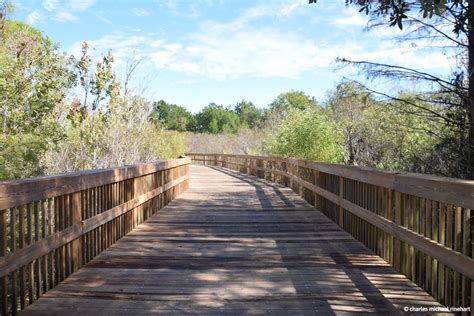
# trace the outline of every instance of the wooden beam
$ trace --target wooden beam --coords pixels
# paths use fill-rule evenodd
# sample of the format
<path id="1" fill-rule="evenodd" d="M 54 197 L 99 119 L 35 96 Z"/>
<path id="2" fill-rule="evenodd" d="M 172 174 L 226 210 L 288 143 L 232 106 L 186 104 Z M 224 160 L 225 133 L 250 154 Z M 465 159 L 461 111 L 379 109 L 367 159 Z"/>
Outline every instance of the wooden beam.
<path id="1" fill-rule="evenodd" d="M 390 171 L 379 169 L 338 164 L 309 161 L 298 159 L 274 157 L 238 155 L 219 155 L 225 157 L 238 157 L 257 160 L 263 160 L 279 162 L 285 162 L 326 173 L 375 185 L 395 190 L 399 192 L 451 204 L 465 208 L 474 209 L 474 181 L 429 175 Z M 188 155 L 195 157 L 201 155 L 193 153 Z M 213 154 L 205 154 L 209 157 Z"/>
<path id="2" fill-rule="evenodd" d="M 129 179 L 163 170 L 185 165 L 190 163 L 190 158 L 182 158 L 178 159 L 162 161 L 154 163 L 142 164 L 115 168 L 83 171 L 72 173 L 18 180 L 0 182 L 0 212 L 4 212 L 6 209 L 45 199 L 72 193 L 79 191 Z"/>
<path id="3" fill-rule="evenodd" d="M 166 184 L 166 185 L 144 194 L 136 198 L 95 216 L 85 220 L 65 229 L 55 233 L 49 237 L 41 240 L 33 244 L 23 248 L 5 257 L 0 259 L 0 277 L 7 275 L 30 262 L 43 256 L 51 251 L 60 247 L 80 237 L 84 234 L 95 229 L 104 224 L 116 218 L 156 196 L 187 180 L 189 176 L 183 176 Z"/>

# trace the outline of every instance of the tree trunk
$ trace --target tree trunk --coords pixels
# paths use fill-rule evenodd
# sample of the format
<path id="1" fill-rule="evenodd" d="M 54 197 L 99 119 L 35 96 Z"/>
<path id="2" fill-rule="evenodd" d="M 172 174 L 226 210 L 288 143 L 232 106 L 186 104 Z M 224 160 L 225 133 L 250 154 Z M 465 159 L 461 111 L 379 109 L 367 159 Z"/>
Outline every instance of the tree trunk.
<path id="1" fill-rule="evenodd" d="M 469 118 L 468 155 L 468 176 L 470 179 L 474 179 L 474 72 L 474 51 L 473 47 L 474 43 L 474 5 L 469 0 L 468 15 L 468 60 L 469 58 L 468 67 L 468 71 L 469 85 L 468 89 L 469 109 Z"/>

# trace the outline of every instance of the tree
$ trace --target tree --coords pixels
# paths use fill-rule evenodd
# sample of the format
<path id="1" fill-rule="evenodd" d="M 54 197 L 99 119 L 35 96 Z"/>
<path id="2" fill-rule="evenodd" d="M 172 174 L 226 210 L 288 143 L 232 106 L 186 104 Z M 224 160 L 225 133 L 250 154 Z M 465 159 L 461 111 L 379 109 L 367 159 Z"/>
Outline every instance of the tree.
<path id="1" fill-rule="evenodd" d="M 57 49 L 53 43 L 39 31 L 23 23 L 6 20 L 3 39 L 0 44 L 0 178 L 15 178 L 42 174 L 44 167 L 41 161 L 42 154 L 56 143 L 64 134 L 55 120 L 55 107 L 64 101 L 65 96 L 74 83 L 74 75 L 69 69 L 69 62 Z"/>
<path id="2" fill-rule="evenodd" d="M 429 108 L 418 108 L 444 120 L 447 126 L 456 125 L 460 132 L 459 136 L 464 148 L 458 150 L 465 155 L 459 162 L 464 170 L 462 176 L 474 179 L 474 74 L 474 51 L 471 47 L 474 43 L 474 7 L 470 0 L 425 0 L 421 1 L 411 0 L 396 0 L 384 1 L 362 0 L 346 0 L 346 4 L 357 6 L 363 12 L 372 16 L 373 26 L 377 26 L 386 24 L 403 29 L 404 25 L 408 25 L 412 28 L 405 38 L 414 41 L 427 38 L 431 40 L 441 39 L 448 42 L 457 51 L 456 55 L 467 55 L 467 63 L 461 62 L 458 69 L 449 77 L 445 78 L 411 68 L 361 61 L 342 61 L 362 66 L 365 71 L 371 76 L 386 76 L 421 81 L 434 85 L 434 93 L 417 96 L 422 103 L 428 102 L 435 105 L 444 104 L 450 111 L 446 113 L 442 108 L 442 114 Z M 384 94 L 387 99 L 403 102 L 407 100 L 399 99 L 391 95 Z M 316 0 L 309 0 L 309 3 L 316 3 Z M 451 27 L 451 32 L 447 31 L 447 26 Z M 463 134 L 466 129 L 466 138 Z M 417 107 L 416 103 L 410 105 Z"/>
<path id="3" fill-rule="evenodd" d="M 157 124 L 161 124 L 167 129 L 183 132 L 186 131 L 194 131 L 196 127 L 196 121 L 192 113 L 187 110 L 183 107 L 173 104 L 169 104 L 162 100 L 154 103 L 153 106 L 153 110 L 150 116 L 153 121 Z"/>
<path id="4" fill-rule="evenodd" d="M 316 102 L 313 97 L 312 99 L 302 91 L 291 91 L 284 93 L 280 94 L 269 106 L 269 112 L 273 113 L 281 117 L 285 116 L 291 109 L 304 110 L 312 108 L 316 106 Z"/>
<path id="5" fill-rule="evenodd" d="M 292 108 L 288 113 L 280 125 L 276 134 L 267 139 L 267 148 L 270 154 L 287 157 L 295 157 L 312 160 L 331 162 L 344 162 L 346 157 L 344 146 L 343 135 L 341 131 L 325 110 L 321 108 L 309 108 L 302 111 Z"/>
<path id="6" fill-rule="evenodd" d="M 366 91 L 364 87 L 354 82 L 342 82 L 329 96 L 327 105 L 339 127 L 343 132 L 345 145 L 348 155 L 348 163 L 358 165 L 404 171 L 430 173 L 444 175 L 459 175 L 456 164 L 457 160 L 453 158 L 457 144 L 455 140 L 456 131 L 446 125 L 439 119 L 426 115 L 426 111 L 415 108 L 406 102 L 400 101 L 382 101 L 374 99 L 371 94 Z M 436 109 L 430 104 L 421 104 L 416 94 L 405 93 L 397 97 L 401 99 L 442 113 L 443 109 Z"/>
<path id="7" fill-rule="evenodd" d="M 74 65 L 79 82 L 84 91 L 83 101 L 81 106 L 86 110 L 82 113 L 88 113 L 88 117 L 83 117 L 81 121 L 81 129 L 80 136 L 81 148 L 80 152 L 82 156 L 81 160 L 84 164 L 81 169 L 98 168 L 98 157 L 97 134 L 95 130 L 96 117 L 99 110 L 105 111 L 110 110 L 110 106 L 113 106 L 119 98 L 120 92 L 120 84 L 113 70 L 113 64 L 114 60 L 111 50 L 96 63 L 96 68 L 94 73 L 91 69 L 92 60 L 88 53 L 89 47 L 88 43 L 84 42 L 82 46 L 82 54 L 80 60 L 74 60 Z M 87 163 L 86 148 L 88 145 L 92 147 L 91 160 L 90 164 Z M 102 110 L 98 107 L 106 100 L 110 100 Z M 86 122 L 89 128 L 86 132 Z M 89 96 L 92 98 L 90 101 Z"/>
<path id="8" fill-rule="evenodd" d="M 11 1 L 12 0 L 2 0 L 4 1 L 0 1 L 0 38 L 2 38 L 4 33 L 6 17 L 8 12 L 9 13 L 14 12 L 15 9 Z"/>
<path id="9" fill-rule="evenodd" d="M 248 102 L 243 100 L 236 104 L 234 108 L 235 113 L 239 116 L 241 125 L 250 128 L 254 128 L 260 126 L 263 120 L 262 111 L 255 106 L 252 102 Z"/>
<path id="10" fill-rule="evenodd" d="M 221 132 L 225 132 L 234 133 L 240 128 L 240 119 L 238 115 L 230 108 L 215 104 L 216 103 L 211 103 L 200 111 L 196 116 L 197 131 L 206 133 L 217 134 Z"/>

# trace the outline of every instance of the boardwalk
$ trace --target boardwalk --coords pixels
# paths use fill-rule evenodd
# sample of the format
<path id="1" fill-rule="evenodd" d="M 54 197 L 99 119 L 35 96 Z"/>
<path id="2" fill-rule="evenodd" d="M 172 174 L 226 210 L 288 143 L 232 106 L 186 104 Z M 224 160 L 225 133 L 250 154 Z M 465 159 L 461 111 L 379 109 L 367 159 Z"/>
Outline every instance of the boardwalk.
<path id="1" fill-rule="evenodd" d="M 147 221 L 42 297 L 34 304 L 23 311 L 23 315 L 122 315 L 203 313 L 208 314 L 273 314 L 310 315 L 320 313 L 368 312 L 395 313 L 402 311 L 404 306 L 440 306 L 430 296 L 383 261 L 287 188 L 259 179 L 220 168 L 191 166 L 191 188 Z"/>

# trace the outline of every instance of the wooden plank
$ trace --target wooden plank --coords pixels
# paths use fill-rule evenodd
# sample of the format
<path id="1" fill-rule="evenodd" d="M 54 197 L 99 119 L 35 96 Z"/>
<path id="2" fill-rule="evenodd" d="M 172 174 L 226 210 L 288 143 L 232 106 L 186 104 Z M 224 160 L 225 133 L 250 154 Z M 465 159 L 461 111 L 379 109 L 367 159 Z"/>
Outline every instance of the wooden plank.
<path id="1" fill-rule="evenodd" d="M 76 192 L 72 194 L 71 199 L 71 213 L 72 217 L 71 219 L 72 225 L 80 224 L 82 221 L 82 195 L 84 191 L 79 191 L 81 192 Z M 82 239 L 82 235 L 84 235 L 84 231 L 81 232 L 81 237 L 76 239 L 72 241 L 72 258 L 73 264 L 72 271 L 76 271 L 81 268 L 83 259 L 82 257 L 83 251 Z"/>
<path id="2" fill-rule="evenodd" d="M 25 300 L 26 302 L 26 270 L 24 265 L 19 266 L 20 282 L 20 309 L 23 309 L 26 305 Z M 19 232 L 19 248 L 21 249 L 25 247 L 25 206 L 21 206 L 19 209 L 19 224 L 18 228 Z M 28 217 L 30 218 L 30 214 L 28 211 Z M 29 223 L 31 219 L 28 219 L 27 223 Z"/>
<path id="3" fill-rule="evenodd" d="M 189 190 L 86 265 L 25 310 L 25 315 L 47 313 L 62 315 L 99 313 L 103 315 L 164 313 L 245 314 L 311 314 L 367 312 L 397 314 L 406 306 L 440 306 L 433 298 L 396 271 L 386 262 L 374 254 L 318 211 L 310 211 L 311 206 L 291 191 L 262 179 L 258 179 L 224 170 L 193 166 Z M 130 216 L 129 212 L 120 216 Z"/>
<path id="4" fill-rule="evenodd" d="M 0 257 L 4 257 L 7 255 L 8 247 L 7 216 L 7 212 L 2 212 L 0 215 Z M 8 315 L 8 307 L 9 306 L 8 299 L 8 276 L 3 276 L 0 278 L 1 286 L 1 299 L 0 297 L 2 315 Z"/>
<path id="5" fill-rule="evenodd" d="M 65 244 L 79 237 L 82 233 L 82 225 L 76 224 L 62 231 L 54 233 L 53 235 L 34 244 L 23 248 L 14 252 L 14 255 L 10 255 L 0 261 L 0 275 L 6 275 L 31 261 L 48 253 L 53 249 L 56 249 Z"/>
<path id="6" fill-rule="evenodd" d="M 333 193 L 316 186 L 306 181 L 300 179 L 290 174 L 286 174 L 287 177 L 329 200 L 337 205 L 341 205 L 345 209 L 349 211 L 375 226 L 379 228 L 404 242 L 429 255 L 460 273 L 465 275 L 474 280 L 474 259 L 468 257 L 449 248 L 444 245 L 444 236 L 439 243 L 433 241 L 410 230 L 400 226 L 353 203 L 344 199 L 340 200 L 340 197 Z M 445 216 L 444 210 L 441 216 Z M 441 232 L 444 234 L 444 230 Z"/>
<path id="7" fill-rule="evenodd" d="M 15 207 L 10 210 L 10 253 L 14 253 L 17 248 L 17 217 L 16 215 L 17 211 Z M 12 287 L 11 292 L 11 310 L 13 315 L 15 315 L 17 311 L 18 307 L 17 297 L 18 275 L 18 271 L 9 271 L 12 273 L 11 280 Z M 9 273 L 2 273 L 0 275 L 4 276 Z"/>
<path id="8" fill-rule="evenodd" d="M 160 170 L 164 170 L 191 163 L 189 158 L 181 158 L 179 159 L 160 161 L 155 163 L 143 164 L 106 169 L 88 170 L 75 173 L 69 173 L 51 176 L 0 182 L 0 212 L 6 209 L 57 196 L 69 194 L 75 192 L 137 177 L 156 172 Z"/>
<path id="9" fill-rule="evenodd" d="M 284 161 L 298 166 L 302 166 L 323 172 L 380 186 L 398 191 L 406 194 L 410 194 L 429 199 L 447 203 L 466 208 L 474 209 L 474 181 L 428 175 L 388 171 L 380 169 L 368 168 L 337 164 L 308 161 L 297 159 L 257 156 L 221 155 L 225 157 L 245 157 L 248 159 L 261 159 L 278 162 Z M 199 156 L 193 153 L 188 155 Z"/>
<path id="10" fill-rule="evenodd" d="M 88 232 L 93 231 L 105 223 L 125 213 L 155 196 L 186 180 L 187 176 L 185 176 L 168 183 L 164 186 L 142 195 L 135 199 L 133 199 L 110 210 L 83 221 L 79 223 L 57 232 L 49 237 L 15 252 L 14 255 L 10 255 L 0 261 L 0 276 L 5 275 L 38 258 L 46 254 L 52 250 L 61 247 Z M 97 252 L 99 240 L 93 244 Z M 63 269 L 61 269 L 61 273 L 64 277 Z"/>

